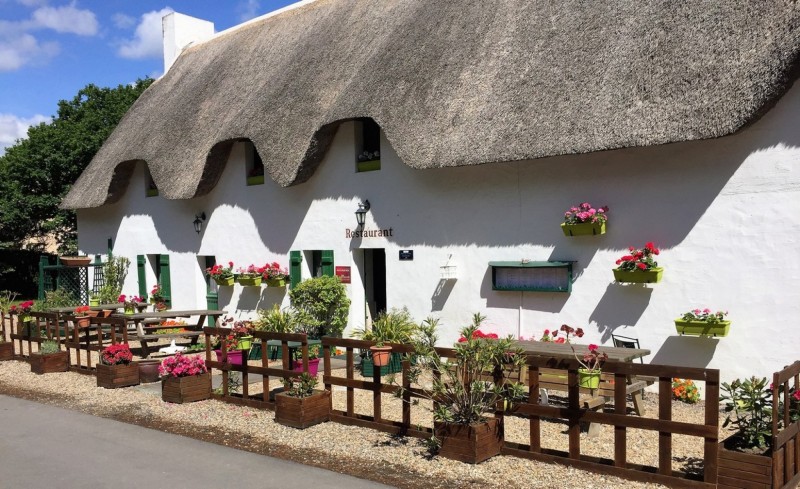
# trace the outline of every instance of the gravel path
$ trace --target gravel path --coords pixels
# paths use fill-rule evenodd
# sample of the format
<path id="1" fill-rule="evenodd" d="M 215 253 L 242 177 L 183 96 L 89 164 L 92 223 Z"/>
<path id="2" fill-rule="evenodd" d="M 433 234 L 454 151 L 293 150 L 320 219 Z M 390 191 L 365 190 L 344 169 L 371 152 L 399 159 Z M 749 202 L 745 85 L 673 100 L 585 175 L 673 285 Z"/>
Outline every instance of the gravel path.
<path id="1" fill-rule="evenodd" d="M 402 487 L 522 487 L 545 488 L 577 487 L 594 488 L 655 488 L 661 485 L 638 483 L 552 464 L 531 461 L 509 456 L 498 456 L 476 466 L 427 455 L 424 441 L 412 438 L 398 438 L 369 429 L 326 423 L 301 431 L 275 424 L 273 412 L 232 405 L 213 400 L 180 405 L 161 402 L 159 388 L 140 387 L 111 390 L 96 387 L 95 377 L 69 372 L 39 376 L 31 373 L 28 363 L 16 361 L 0 362 L 0 392 L 58 405 L 95 415 L 118 419 L 261 453 L 284 458 Z M 657 433 L 634 429 L 628 431 L 629 462 L 657 465 Z M 693 437 L 675 436 L 673 440 L 675 470 L 686 470 L 702 458 L 702 440 Z M 608 456 L 613 447 L 613 428 L 604 426 L 597 438 L 581 433 L 582 452 L 588 455 Z M 543 421 L 543 447 L 567 450 L 566 424 Z M 694 406 L 673 402 L 673 417 L 677 421 L 703 422 L 703 403 Z M 507 416 L 506 439 L 526 443 L 529 424 L 523 419 Z M 400 419 L 400 400 L 386 394 L 383 401 L 385 419 Z M 371 413 L 371 393 L 361 392 L 356 397 L 356 412 Z M 656 395 L 648 395 L 645 401 L 648 416 L 652 418 L 657 411 Z M 344 410 L 345 396 L 343 390 L 334 389 L 334 407 Z M 421 404 L 413 408 L 412 420 L 431 419 Z M 261 384 L 251 384 L 252 392 Z"/>

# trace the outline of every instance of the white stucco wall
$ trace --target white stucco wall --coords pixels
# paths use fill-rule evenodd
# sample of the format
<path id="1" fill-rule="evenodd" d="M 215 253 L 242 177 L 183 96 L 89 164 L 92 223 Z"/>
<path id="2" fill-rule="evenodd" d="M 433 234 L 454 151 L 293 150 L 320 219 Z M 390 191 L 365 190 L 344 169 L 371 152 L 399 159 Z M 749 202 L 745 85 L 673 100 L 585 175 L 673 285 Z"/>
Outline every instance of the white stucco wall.
<path id="1" fill-rule="evenodd" d="M 485 330 L 529 337 L 566 323 L 586 330 L 586 340 L 610 345 L 612 332 L 640 338 L 641 346 L 653 350 L 648 362 L 720 368 L 724 379 L 768 374 L 797 359 L 800 331 L 793 327 L 800 315 L 800 266 L 794 254 L 800 234 L 800 90 L 796 86 L 760 121 L 736 135 L 720 139 L 481 166 L 417 171 L 401 162 L 384 138 L 380 172 L 355 173 L 352 123 L 342 125 L 322 165 L 308 183 L 283 189 L 270 180 L 260 186 L 245 186 L 244 144 L 236 145 L 217 187 L 208 196 L 183 202 L 144 197 L 144 168 L 138 168 L 125 196 L 117 204 L 79 211 L 79 244 L 83 253 L 103 253 L 109 236 L 115 239 L 115 253 L 126 255 L 170 253 L 174 308 L 205 307 L 205 292 L 199 255 L 215 255 L 218 262 L 234 261 L 236 266 L 277 261 L 287 266 L 289 250 L 333 249 L 337 266 L 352 266 L 353 284 L 346 286 L 353 302 L 348 330 L 364 324 L 364 296 L 359 274 L 361 263 L 352 252 L 361 248 L 386 248 L 388 307 L 407 307 L 419 321 L 430 314 L 442 318 L 442 342 L 452 342 L 475 311 L 489 316 Z M 490 261 L 521 260 L 577 260 L 572 294 L 492 291 Z M 650 240 L 662 248 L 658 261 L 665 269 L 663 282 L 646 286 L 614 284 L 611 268 L 629 246 L 641 247 Z M 729 310 L 733 331 L 723 339 L 677 337 L 672 319 L 695 307 Z M 611 206 L 606 236 L 566 238 L 559 227 L 565 209 L 582 201 Z M 250 316 L 255 308 L 288 303 L 288 294 L 275 289 L 247 290 L 222 288 L 220 306 L 243 317 Z M 365 229 L 392 228 L 391 238 L 346 239 L 345 228 L 355 228 L 354 210 L 364 198 L 372 202 Z M 459 275 L 456 281 L 440 281 L 439 269 L 451 256 Z M 209 216 L 201 236 L 194 233 L 191 220 L 202 210 Z M 414 261 L 398 261 L 400 249 L 414 249 Z M 129 294 L 137 290 L 135 268 L 125 284 Z"/>

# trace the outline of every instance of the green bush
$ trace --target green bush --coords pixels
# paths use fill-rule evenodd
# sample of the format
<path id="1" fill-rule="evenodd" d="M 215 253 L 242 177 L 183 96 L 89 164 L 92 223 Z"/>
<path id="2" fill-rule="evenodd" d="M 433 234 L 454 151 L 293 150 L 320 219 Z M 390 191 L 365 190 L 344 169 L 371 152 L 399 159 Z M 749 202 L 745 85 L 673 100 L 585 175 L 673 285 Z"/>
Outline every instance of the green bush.
<path id="1" fill-rule="evenodd" d="M 338 277 L 323 276 L 303 281 L 291 290 L 290 295 L 292 306 L 296 312 L 296 319 L 299 329 L 313 338 L 318 338 L 325 335 L 334 336 L 340 336 L 347 324 L 350 301 L 347 297 L 345 288 Z"/>
<path id="2" fill-rule="evenodd" d="M 39 353 L 43 355 L 58 353 L 60 350 L 60 346 L 58 342 L 54 340 L 46 340 L 41 343 Z"/>
<path id="3" fill-rule="evenodd" d="M 352 336 L 359 339 L 381 343 L 397 343 L 404 344 L 411 343 L 418 328 L 418 325 L 413 320 L 408 310 L 405 308 L 399 310 L 394 308 L 387 312 L 381 313 L 373 323 L 371 329 L 364 328 L 355 330 Z"/>
<path id="4" fill-rule="evenodd" d="M 98 293 L 101 304 L 105 304 L 116 303 L 121 293 L 130 264 L 130 259 L 123 257 L 109 256 L 103 267 L 104 285 L 99 289 Z"/>
<path id="5" fill-rule="evenodd" d="M 282 333 L 294 333 L 296 325 L 294 314 L 288 310 L 281 310 L 279 305 L 275 304 L 272 309 L 257 309 L 258 319 L 253 322 L 253 327 L 255 331 Z"/>

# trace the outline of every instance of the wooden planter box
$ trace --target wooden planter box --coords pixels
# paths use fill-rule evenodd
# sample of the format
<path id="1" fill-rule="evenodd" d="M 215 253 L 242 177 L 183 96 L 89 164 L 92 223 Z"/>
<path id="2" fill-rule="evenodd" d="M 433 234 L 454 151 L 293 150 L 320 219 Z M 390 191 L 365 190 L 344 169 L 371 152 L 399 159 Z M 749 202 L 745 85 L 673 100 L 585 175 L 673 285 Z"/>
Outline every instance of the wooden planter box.
<path id="1" fill-rule="evenodd" d="M 118 365 L 106 365 L 99 362 L 96 367 L 97 386 L 109 389 L 138 385 L 140 381 L 138 362 L 132 362 L 126 365 L 122 364 Z"/>
<path id="2" fill-rule="evenodd" d="M 162 380 L 162 400 L 166 402 L 177 403 L 183 403 L 192 402 L 209 399 L 211 395 L 211 377 L 208 372 L 200 375 L 183 377 L 167 377 Z"/>
<path id="3" fill-rule="evenodd" d="M 68 352 L 63 351 L 56 353 L 43 355 L 38 353 L 33 353 L 29 356 L 29 360 L 32 373 L 41 374 L 63 372 L 67 371 L 69 367 L 68 360 Z"/>
<path id="4" fill-rule="evenodd" d="M 12 360 L 14 352 L 13 345 L 14 344 L 10 341 L 0 343 L 0 361 L 7 360 Z"/>
<path id="5" fill-rule="evenodd" d="M 284 393 L 280 393 L 275 396 L 276 407 L 275 422 L 292 427 L 302 429 L 324 422 L 328 421 L 330 416 L 330 391 L 314 391 L 315 393 L 308 397 L 304 398 L 291 397 Z"/>
<path id="6" fill-rule="evenodd" d="M 730 438 L 719 443 L 718 460 L 718 489 L 731 489 L 735 488 L 746 489 L 755 487 L 768 489 L 773 487 L 772 482 L 773 461 L 770 451 L 762 455 L 744 453 L 728 449 L 725 445 Z"/>
<path id="7" fill-rule="evenodd" d="M 468 425 L 434 422 L 434 433 L 441 443 L 439 454 L 444 457 L 468 463 L 477 464 L 499 454 L 503 445 L 503 436 L 502 427 L 497 418 L 490 418 L 486 422 Z"/>

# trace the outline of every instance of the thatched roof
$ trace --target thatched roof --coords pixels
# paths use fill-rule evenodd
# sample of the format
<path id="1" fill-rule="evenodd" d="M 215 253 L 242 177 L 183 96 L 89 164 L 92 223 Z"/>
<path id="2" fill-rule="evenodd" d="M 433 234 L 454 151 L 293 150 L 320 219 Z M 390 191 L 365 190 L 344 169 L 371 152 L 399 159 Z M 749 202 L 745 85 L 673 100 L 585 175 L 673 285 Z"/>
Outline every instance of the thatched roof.
<path id="1" fill-rule="evenodd" d="M 241 27 L 186 50 L 167 74 L 148 89 L 126 115 L 62 203 L 67 208 L 94 207 L 117 200 L 124 191 L 136 160 L 146 161 L 163 197 L 181 199 L 206 194 L 217 182 L 232 142 L 240 138 L 252 139 L 272 178 L 285 187 L 305 181 L 319 164 L 341 121 L 368 116 L 377 121 L 404 164 L 420 169 L 521 160 L 626 147 L 651 145 L 728 135 L 757 118 L 785 92 L 797 76 L 800 41 L 800 3 L 793 0 L 682 1 L 620 0 L 614 2 L 529 0 L 321 0 Z"/>

